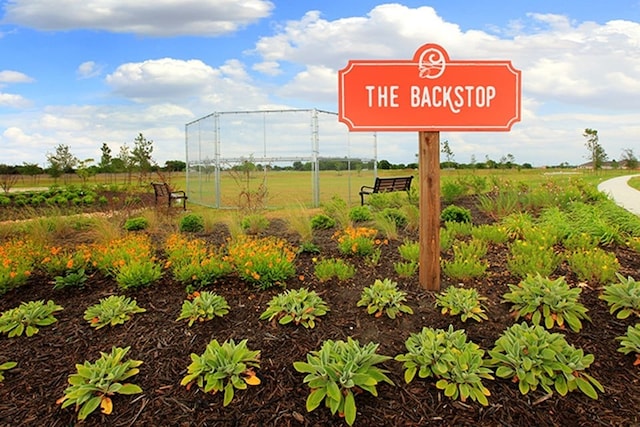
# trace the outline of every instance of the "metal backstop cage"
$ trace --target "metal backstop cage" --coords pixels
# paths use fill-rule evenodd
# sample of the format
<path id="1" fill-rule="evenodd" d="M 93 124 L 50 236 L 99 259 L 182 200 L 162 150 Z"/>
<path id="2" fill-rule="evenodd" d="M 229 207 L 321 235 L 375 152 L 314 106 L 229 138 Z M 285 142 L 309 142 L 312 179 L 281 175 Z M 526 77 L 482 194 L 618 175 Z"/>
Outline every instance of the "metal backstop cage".
<path id="1" fill-rule="evenodd" d="M 295 203 L 316 207 L 325 199 L 337 195 L 351 202 L 357 199 L 360 186 L 370 184 L 376 175 L 377 143 L 375 133 L 350 133 L 345 125 L 338 122 L 336 113 L 314 109 L 291 110 L 229 111 L 213 113 L 186 124 L 185 133 L 187 172 L 186 188 L 190 202 L 216 208 L 235 208 L 261 204 L 265 207 L 277 207 Z"/>

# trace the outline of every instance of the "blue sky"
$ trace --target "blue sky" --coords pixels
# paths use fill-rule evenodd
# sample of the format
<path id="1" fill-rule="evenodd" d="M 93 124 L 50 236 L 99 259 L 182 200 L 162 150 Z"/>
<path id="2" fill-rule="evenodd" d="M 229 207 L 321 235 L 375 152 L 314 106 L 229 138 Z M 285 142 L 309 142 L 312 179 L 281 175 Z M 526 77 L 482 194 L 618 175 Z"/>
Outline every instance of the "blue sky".
<path id="1" fill-rule="evenodd" d="M 640 154 L 640 0 L 613 0 L 605 2 L 551 1 L 403 1 L 390 4 L 378 1 L 261 0 L 0 0 L 0 164 L 46 163 L 46 154 L 65 143 L 79 159 L 99 159 L 101 143 L 107 143 L 116 155 L 123 144 L 131 146 L 139 131 L 154 142 L 154 159 L 158 162 L 185 158 L 185 124 L 213 112 L 297 108 L 315 108 L 337 112 L 337 72 L 351 59 L 408 59 L 424 43 L 442 44 L 452 59 L 508 59 L 523 73 L 522 120 L 509 132 L 441 132 L 459 161 L 495 159 L 512 153 L 518 163 L 528 162 L 537 166 L 565 162 L 576 164 L 586 161 L 584 128 L 598 129 L 601 144 L 611 159 L 618 159 L 625 148 Z M 413 162 L 417 151 L 416 134 L 380 134 L 378 140 L 378 158 L 398 162 Z M 285 156 L 290 148 L 287 138 L 270 137 L 269 143 Z M 321 154 L 344 156 L 339 147 L 323 146 L 321 128 Z M 251 146 L 239 152 L 253 154 Z"/>

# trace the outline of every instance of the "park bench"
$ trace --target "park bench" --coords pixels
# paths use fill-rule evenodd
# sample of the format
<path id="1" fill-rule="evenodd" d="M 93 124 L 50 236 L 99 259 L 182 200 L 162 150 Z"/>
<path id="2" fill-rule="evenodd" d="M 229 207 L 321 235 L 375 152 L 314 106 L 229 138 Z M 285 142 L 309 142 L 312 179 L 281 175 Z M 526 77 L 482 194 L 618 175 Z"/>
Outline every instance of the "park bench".
<path id="1" fill-rule="evenodd" d="M 186 201 L 188 197 L 184 191 L 172 191 L 168 184 L 163 182 L 164 183 L 151 183 L 154 190 L 155 196 L 155 204 L 158 204 L 159 199 L 167 199 L 167 206 L 171 207 L 173 201 L 182 201 L 183 210 L 186 210 Z"/>
<path id="2" fill-rule="evenodd" d="M 375 182 L 373 187 L 369 186 L 362 186 L 359 193 L 361 198 L 361 205 L 364 205 L 364 196 L 375 193 L 379 193 L 399 191 L 409 191 L 410 189 L 413 176 L 409 176 L 407 177 L 376 177 Z"/>

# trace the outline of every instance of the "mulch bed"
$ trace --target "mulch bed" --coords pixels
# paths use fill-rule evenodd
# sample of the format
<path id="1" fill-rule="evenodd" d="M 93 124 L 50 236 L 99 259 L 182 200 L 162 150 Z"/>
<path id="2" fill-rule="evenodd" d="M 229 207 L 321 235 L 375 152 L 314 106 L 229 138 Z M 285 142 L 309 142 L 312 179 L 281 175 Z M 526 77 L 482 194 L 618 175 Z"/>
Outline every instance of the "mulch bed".
<path id="1" fill-rule="evenodd" d="M 410 334 L 424 327 L 465 329 L 470 340 L 489 350 L 502 332 L 514 322 L 507 304 L 500 302 L 508 283 L 519 282 L 506 268 L 506 245 L 491 246 L 488 256 L 491 267 L 484 277 L 465 286 L 474 286 L 488 299 L 485 303 L 489 320 L 479 323 L 441 315 L 434 306 L 435 294 L 421 289 L 416 277 L 398 280 L 392 264 L 400 260 L 397 249 L 406 235 L 384 247 L 381 263 L 373 269 L 354 259 L 359 271 L 351 281 L 319 283 L 313 274 L 313 255 L 301 254 L 296 260 L 297 276 L 287 284 L 288 288 L 307 287 L 319 293 L 332 310 L 312 329 L 274 324 L 258 319 L 271 297 L 283 290 L 279 288 L 259 292 L 234 277 L 216 284 L 212 290 L 225 297 L 232 309 L 227 316 L 188 327 L 186 322 L 176 322 L 185 295 L 184 288 L 167 275 L 154 286 L 127 293 L 147 310 L 123 325 L 95 330 L 82 318 L 84 310 L 106 296 L 120 293 L 114 281 L 95 274 L 85 289 L 52 290 L 50 278 L 32 277 L 27 285 L 0 296 L 0 312 L 16 306 L 22 301 L 51 299 L 65 308 L 56 315 L 58 321 L 32 337 L 0 338 L 0 361 L 15 360 L 19 367 L 7 372 L 0 386 L 0 426 L 69 426 L 79 424 L 72 408 L 62 409 L 54 402 L 61 397 L 77 362 L 94 361 L 113 346 L 131 346 L 128 357 L 144 361 L 140 373 L 130 379 L 144 390 L 143 394 L 113 397 L 114 410 L 110 416 L 95 411 L 82 425 L 109 426 L 322 426 L 347 424 L 323 406 L 308 414 L 304 406 L 309 390 L 291 364 L 305 359 L 308 351 L 319 349 L 323 340 L 354 338 L 362 343 L 379 342 L 379 353 L 394 356 L 405 351 L 404 342 Z M 355 425 L 366 426 L 621 426 L 640 425 L 640 368 L 632 366 L 634 356 L 618 353 L 616 338 L 638 319 L 619 320 L 610 314 L 605 302 L 597 298 L 601 289 L 585 286 L 580 300 L 587 306 L 592 322 L 585 322 L 581 332 L 562 331 L 570 343 L 596 356 L 588 372 L 601 382 L 606 390 L 596 401 L 579 392 L 548 396 L 540 389 L 523 396 L 513 382 L 500 379 L 484 381 L 491 392 L 488 407 L 472 402 L 452 401 L 435 388 L 435 381 L 415 379 L 410 385 L 404 383 L 401 363 L 390 360 L 384 364 L 396 386 L 380 384 L 378 398 L 365 393 L 355 397 L 358 410 Z M 222 394 L 208 395 L 194 387 L 189 390 L 179 384 L 185 373 L 192 353 L 202 354 L 207 343 L 214 338 L 219 341 L 248 339 L 248 348 L 261 351 L 261 367 L 257 372 L 263 384 L 237 392 L 229 407 L 222 406 Z M 370 316 L 356 304 L 363 288 L 384 277 L 398 281 L 415 313 L 395 320 Z M 638 254 L 621 247 L 613 248 L 622 266 L 621 273 L 640 280 L 640 261 Z M 323 257 L 340 257 L 331 230 L 315 234 Z M 282 221 L 273 220 L 266 234 L 284 237 L 295 244 L 297 240 Z M 203 237 L 221 243 L 228 234 L 222 225 Z M 563 265 L 555 272 L 573 283 L 577 282 Z M 475 222 L 491 222 L 476 210 L 473 215 Z M 442 287 L 452 284 L 443 277 Z"/>

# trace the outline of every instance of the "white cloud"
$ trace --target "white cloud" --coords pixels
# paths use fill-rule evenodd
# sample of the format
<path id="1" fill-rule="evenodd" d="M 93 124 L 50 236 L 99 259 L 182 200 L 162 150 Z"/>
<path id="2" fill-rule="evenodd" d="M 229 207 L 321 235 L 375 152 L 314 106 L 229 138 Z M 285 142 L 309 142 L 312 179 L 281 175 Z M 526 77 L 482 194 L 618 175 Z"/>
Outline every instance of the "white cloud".
<path id="1" fill-rule="evenodd" d="M 155 36 L 193 35 L 214 36 L 231 33 L 269 15 L 274 6 L 269 0 L 138 0 L 134 1 L 126 0 L 13 0 L 6 5 L 4 21 L 41 30 L 99 29 L 119 33 L 132 33 Z"/>
<path id="2" fill-rule="evenodd" d="M 21 108 L 25 108 L 30 107 L 32 103 L 28 100 L 20 95 L 0 92 L 0 107 L 7 107 L 20 109 Z"/>
<path id="3" fill-rule="evenodd" d="M 256 109 L 268 103 L 268 96 L 252 82 L 242 63 L 236 59 L 229 60 L 216 69 L 199 60 L 181 60 L 170 58 L 165 58 L 137 63 L 123 64 L 105 79 L 117 95 L 142 103 L 166 102 L 181 103 L 202 110 L 207 114 L 214 110 L 220 111 L 225 110 Z"/>
<path id="4" fill-rule="evenodd" d="M 15 71 L 11 70 L 4 70 L 0 72 L 0 87 L 5 84 L 18 83 L 27 83 L 34 82 L 32 78 L 20 72 Z"/>
<path id="5" fill-rule="evenodd" d="M 103 67 L 99 65 L 93 61 L 86 61 L 79 65 L 76 71 L 77 76 L 81 79 L 86 79 L 95 77 L 99 76 L 102 72 Z"/>

